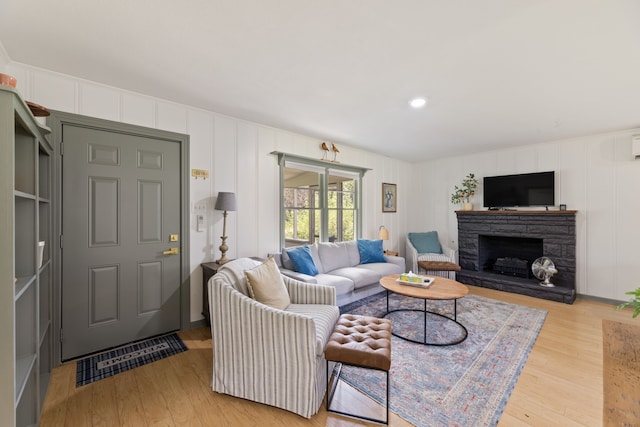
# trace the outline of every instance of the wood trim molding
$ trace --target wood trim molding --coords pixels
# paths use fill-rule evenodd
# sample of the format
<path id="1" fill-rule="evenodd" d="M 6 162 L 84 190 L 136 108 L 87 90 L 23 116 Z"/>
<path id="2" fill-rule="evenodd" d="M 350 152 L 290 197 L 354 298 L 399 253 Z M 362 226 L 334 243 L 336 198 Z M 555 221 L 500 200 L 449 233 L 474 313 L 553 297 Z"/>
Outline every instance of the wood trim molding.
<path id="1" fill-rule="evenodd" d="M 577 210 L 548 210 L 550 211 L 542 210 L 465 210 L 457 210 L 454 212 L 458 215 L 526 215 L 548 215 L 552 214 L 557 215 L 573 215 L 577 213 Z"/>

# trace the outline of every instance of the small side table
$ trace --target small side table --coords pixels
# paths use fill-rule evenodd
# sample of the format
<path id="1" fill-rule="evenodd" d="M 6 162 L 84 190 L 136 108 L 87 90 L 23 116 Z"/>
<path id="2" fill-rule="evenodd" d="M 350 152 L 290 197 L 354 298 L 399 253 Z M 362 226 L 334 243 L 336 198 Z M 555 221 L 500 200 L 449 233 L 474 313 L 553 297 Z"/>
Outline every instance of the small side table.
<path id="1" fill-rule="evenodd" d="M 203 276 L 203 280 L 202 284 L 203 288 L 203 310 L 201 314 L 203 315 L 208 325 L 210 325 L 210 314 L 208 296 L 208 287 L 207 285 L 210 278 L 217 273 L 219 269 L 222 265 L 214 261 L 214 262 L 201 263 L 201 265 Z M 256 261 L 263 262 L 266 260 L 260 257 L 249 257 Z"/>
<path id="2" fill-rule="evenodd" d="M 201 265 L 203 276 L 203 280 L 202 284 L 203 288 L 203 310 L 201 314 L 203 315 L 208 325 L 210 325 L 210 315 L 208 295 L 208 282 L 211 277 L 216 274 L 221 265 L 216 262 L 207 262 L 205 263 L 201 263 Z"/>

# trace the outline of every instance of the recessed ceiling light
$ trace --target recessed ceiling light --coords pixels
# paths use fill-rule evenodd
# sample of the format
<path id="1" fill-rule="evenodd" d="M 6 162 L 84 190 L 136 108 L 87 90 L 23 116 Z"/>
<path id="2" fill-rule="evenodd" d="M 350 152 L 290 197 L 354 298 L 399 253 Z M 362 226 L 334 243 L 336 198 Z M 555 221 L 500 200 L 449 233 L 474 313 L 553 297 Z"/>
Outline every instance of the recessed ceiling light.
<path id="1" fill-rule="evenodd" d="M 427 100 L 426 98 L 418 97 L 420 98 L 415 98 L 411 100 L 409 104 L 414 108 L 421 108 L 425 106 L 427 102 Z"/>

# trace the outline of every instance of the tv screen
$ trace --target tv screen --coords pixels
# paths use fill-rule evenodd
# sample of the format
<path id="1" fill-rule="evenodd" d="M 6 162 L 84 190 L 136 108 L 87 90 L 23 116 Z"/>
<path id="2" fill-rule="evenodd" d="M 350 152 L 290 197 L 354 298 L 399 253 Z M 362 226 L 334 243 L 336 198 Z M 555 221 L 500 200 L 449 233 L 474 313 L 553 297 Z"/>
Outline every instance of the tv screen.
<path id="1" fill-rule="evenodd" d="M 488 177 L 484 177 L 483 187 L 484 201 L 484 206 L 490 208 L 518 207 L 537 206 L 552 206 L 555 204 L 554 197 L 554 171 L 545 172 Z"/>

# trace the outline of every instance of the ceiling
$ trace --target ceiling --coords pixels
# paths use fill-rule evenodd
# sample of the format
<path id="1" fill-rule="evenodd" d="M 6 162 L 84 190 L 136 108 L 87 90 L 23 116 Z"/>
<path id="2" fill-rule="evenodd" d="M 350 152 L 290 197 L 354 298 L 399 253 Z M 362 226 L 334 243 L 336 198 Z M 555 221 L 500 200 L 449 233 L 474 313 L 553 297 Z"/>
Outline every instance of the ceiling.
<path id="1" fill-rule="evenodd" d="M 359 147 L 411 162 L 629 128 L 640 127 L 640 0 L 394 0 L 325 0 L 320 2 L 295 0 L 135 0 L 0 0 L 0 39 L 11 60 L 276 127 L 354 147 Z M 407 102 L 416 95 L 429 98 L 428 106 L 414 111 Z"/>

